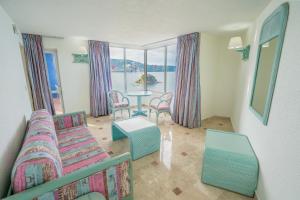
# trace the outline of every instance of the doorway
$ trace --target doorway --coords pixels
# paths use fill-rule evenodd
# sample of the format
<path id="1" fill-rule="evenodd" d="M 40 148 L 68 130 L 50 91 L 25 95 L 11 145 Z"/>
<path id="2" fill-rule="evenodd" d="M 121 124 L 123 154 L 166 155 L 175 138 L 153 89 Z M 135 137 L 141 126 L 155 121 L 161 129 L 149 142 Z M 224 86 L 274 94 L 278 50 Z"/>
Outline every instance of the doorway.
<path id="1" fill-rule="evenodd" d="M 62 91 L 60 79 L 59 68 L 58 63 L 57 54 L 56 50 L 45 50 L 45 60 L 46 60 L 49 82 L 54 105 L 55 113 L 58 114 L 63 114 L 64 112 L 64 107 Z"/>

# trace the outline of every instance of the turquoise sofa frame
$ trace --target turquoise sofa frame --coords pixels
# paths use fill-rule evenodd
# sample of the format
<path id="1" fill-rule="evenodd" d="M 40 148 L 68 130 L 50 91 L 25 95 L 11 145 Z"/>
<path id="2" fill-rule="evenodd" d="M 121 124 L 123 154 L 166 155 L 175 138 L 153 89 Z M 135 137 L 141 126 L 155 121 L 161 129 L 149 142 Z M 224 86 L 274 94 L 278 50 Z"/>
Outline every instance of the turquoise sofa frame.
<path id="1" fill-rule="evenodd" d="M 122 199 L 127 200 L 133 200 L 133 184 L 132 165 L 130 153 L 126 153 L 121 155 L 113 157 L 107 160 L 76 171 L 72 173 L 66 175 L 62 177 L 45 183 L 16 194 L 12 195 L 10 194 L 5 198 L 2 200 L 31 200 L 36 197 L 40 196 L 48 192 L 54 191 L 56 189 L 63 186 L 73 182 L 87 177 L 108 168 L 112 166 L 117 165 L 123 162 L 128 160 L 129 162 L 130 189 L 130 195 Z"/>

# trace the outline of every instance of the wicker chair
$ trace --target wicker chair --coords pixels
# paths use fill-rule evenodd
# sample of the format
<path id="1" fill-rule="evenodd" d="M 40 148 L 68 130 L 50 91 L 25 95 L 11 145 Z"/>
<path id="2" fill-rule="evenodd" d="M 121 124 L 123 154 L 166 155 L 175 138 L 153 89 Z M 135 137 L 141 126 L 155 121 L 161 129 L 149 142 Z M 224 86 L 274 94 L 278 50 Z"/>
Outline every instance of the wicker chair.
<path id="1" fill-rule="evenodd" d="M 113 120 L 115 120 L 115 112 L 120 111 L 123 115 L 123 110 L 127 110 L 130 118 L 130 102 L 128 98 L 124 96 L 122 92 L 115 90 L 113 90 L 108 93 L 109 99 L 109 105 L 111 110 L 113 114 Z"/>
<path id="2" fill-rule="evenodd" d="M 171 116 L 171 111 L 170 106 L 172 101 L 173 95 L 171 92 L 167 92 L 159 97 L 155 97 L 150 100 L 149 107 L 149 117 L 150 117 L 152 110 L 156 113 L 156 122 L 158 125 L 158 118 L 160 113 L 169 113 Z"/>

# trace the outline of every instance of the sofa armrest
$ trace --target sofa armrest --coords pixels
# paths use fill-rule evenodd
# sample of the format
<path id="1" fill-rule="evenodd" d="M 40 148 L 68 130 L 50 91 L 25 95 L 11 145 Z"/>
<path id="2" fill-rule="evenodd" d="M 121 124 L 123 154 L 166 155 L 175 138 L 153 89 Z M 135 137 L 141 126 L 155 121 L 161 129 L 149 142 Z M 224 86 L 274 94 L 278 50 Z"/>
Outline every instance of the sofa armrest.
<path id="1" fill-rule="evenodd" d="M 86 113 L 83 111 L 79 111 L 81 112 L 65 113 L 67 114 L 58 115 L 54 115 L 53 118 L 54 123 L 55 127 L 56 130 L 60 130 L 62 129 L 74 127 L 83 125 L 87 125 L 86 117 Z"/>
<path id="2" fill-rule="evenodd" d="M 96 174 L 107 170 L 114 166 L 117 166 L 123 163 L 128 163 L 127 174 L 128 172 L 128 179 L 129 189 L 129 193 L 125 196 L 121 198 L 128 200 L 133 199 L 133 185 L 132 166 L 130 153 L 126 153 L 121 155 L 110 158 L 100 163 L 97 163 L 82 169 L 78 170 L 54 180 L 45 183 L 26 190 L 24 191 L 5 198 L 2 200 L 31 200 L 35 198 L 40 197 L 45 194 L 54 192 L 62 188 L 70 185 L 79 181 L 85 181 L 85 179 L 92 176 Z M 84 191 L 87 193 L 95 191 Z M 111 184 L 108 181 L 107 184 Z"/>

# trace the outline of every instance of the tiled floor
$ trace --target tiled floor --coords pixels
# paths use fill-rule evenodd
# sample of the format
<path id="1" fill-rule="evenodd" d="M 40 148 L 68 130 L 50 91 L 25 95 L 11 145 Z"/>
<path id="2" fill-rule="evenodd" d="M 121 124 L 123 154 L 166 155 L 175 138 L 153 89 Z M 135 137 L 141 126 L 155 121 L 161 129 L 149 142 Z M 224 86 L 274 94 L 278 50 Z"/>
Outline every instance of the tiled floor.
<path id="1" fill-rule="evenodd" d="M 203 128 L 190 129 L 182 127 L 172 122 L 170 117 L 162 114 L 159 120 L 159 126 L 162 136 L 160 151 L 133 162 L 134 183 L 134 196 L 135 200 L 187 200 L 249 200 L 253 199 L 238 194 L 217 188 L 207 185 L 201 183 L 199 176 L 201 169 L 206 128 L 211 128 L 229 131 L 233 129 L 229 119 L 221 117 L 213 117 L 202 122 Z M 99 118 L 88 118 L 88 124 L 92 133 L 94 134 L 101 145 L 113 156 L 129 151 L 127 140 L 112 142 L 111 137 L 111 117 L 101 117 Z M 150 121 L 154 121 L 154 114 Z"/>

